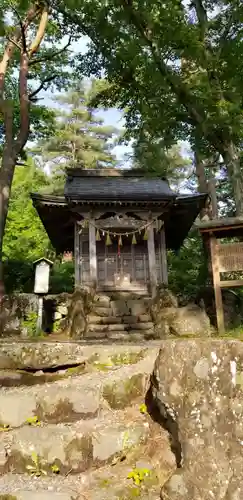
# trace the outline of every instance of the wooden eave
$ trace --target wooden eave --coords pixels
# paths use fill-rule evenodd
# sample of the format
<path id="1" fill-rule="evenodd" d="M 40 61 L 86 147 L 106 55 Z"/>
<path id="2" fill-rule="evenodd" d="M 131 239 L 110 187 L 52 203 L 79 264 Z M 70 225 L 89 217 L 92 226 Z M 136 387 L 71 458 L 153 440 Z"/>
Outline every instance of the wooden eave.
<path id="1" fill-rule="evenodd" d="M 189 196 L 177 196 L 161 201 L 148 201 L 148 202 L 136 200 L 111 202 L 108 200 L 91 200 L 87 201 L 69 200 L 64 197 L 48 195 L 31 194 L 32 201 L 46 230 L 52 244 L 58 252 L 63 252 L 69 250 L 73 251 L 74 241 L 74 227 L 75 221 L 82 218 L 72 209 L 78 206 L 87 208 L 93 207 L 101 208 L 114 206 L 125 207 L 142 207 L 152 211 L 155 207 L 160 208 L 163 214 L 160 218 L 164 220 L 167 248 L 178 250 L 182 244 L 200 211 L 205 205 L 207 198 L 207 194 L 200 194 Z"/>

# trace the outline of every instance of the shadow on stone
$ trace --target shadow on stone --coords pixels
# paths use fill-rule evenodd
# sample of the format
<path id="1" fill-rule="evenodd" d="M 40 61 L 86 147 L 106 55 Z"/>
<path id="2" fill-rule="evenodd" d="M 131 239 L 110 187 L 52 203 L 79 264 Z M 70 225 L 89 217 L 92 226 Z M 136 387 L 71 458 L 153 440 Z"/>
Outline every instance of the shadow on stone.
<path id="1" fill-rule="evenodd" d="M 175 456 L 176 460 L 177 467 L 181 469 L 182 463 L 182 448 L 179 439 L 178 425 L 176 421 L 168 411 L 165 405 L 162 405 L 160 401 L 153 396 L 152 387 L 156 385 L 156 381 L 152 380 L 153 374 L 151 377 L 151 383 L 145 397 L 145 401 L 147 408 L 147 410 L 152 420 L 158 424 L 169 433 L 170 442 L 171 450 Z"/>

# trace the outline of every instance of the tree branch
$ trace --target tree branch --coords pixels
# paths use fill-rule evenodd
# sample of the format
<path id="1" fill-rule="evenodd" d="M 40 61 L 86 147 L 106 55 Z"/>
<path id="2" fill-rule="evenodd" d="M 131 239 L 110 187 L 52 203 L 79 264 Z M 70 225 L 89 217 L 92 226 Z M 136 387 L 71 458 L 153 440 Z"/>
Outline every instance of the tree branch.
<path id="1" fill-rule="evenodd" d="M 20 41 L 22 36 L 22 32 L 21 27 L 16 27 L 15 33 L 11 40 L 6 45 L 0 64 L 0 95 L 3 96 L 3 92 L 4 88 L 6 72 L 10 61 L 13 55 L 16 44 Z M 35 19 L 39 12 L 39 8 L 36 4 L 30 8 L 26 16 L 25 20 L 23 24 L 24 32 L 28 28 L 29 24 Z"/>
<path id="2" fill-rule="evenodd" d="M 204 40 L 207 29 L 208 22 L 207 13 L 203 5 L 203 4 L 202 0 L 192 0 L 191 2 L 191 6 L 195 8 L 197 16 L 201 31 L 201 39 Z"/>
<path id="3" fill-rule="evenodd" d="M 29 66 L 31 66 L 35 64 L 41 63 L 46 61 L 51 60 L 63 53 L 70 45 L 72 40 L 72 38 L 70 35 L 68 43 L 61 49 L 58 51 L 51 53 L 53 54 L 48 54 L 45 56 L 37 58 L 32 59 L 29 64 Z"/>
<path id="4" fill-rule="evenodd" d="M 26 38 L 25 33 L 26 29 L 18 12 L 17 9 L 15 9 L 12 5 L 12 8 L 14 11 L 18 19 L 20 27 L 21 33 L 22 43 L 22 47 L 19 47 L 23 49 L 23 52 L 26 52 Z"/>
<path id="5" fill-rule="evenodd" d="M 143 19 L 139 19 L 139 14 L 133 10 L 132 5 L 132 0 L 120 0 L 126 10 L 128 11 L 130 19 L 135 27 L 137 29 L 147 46 L 149 46 L 153 57 L 158 69 L 163 77 L 166 79 L 169 84 L 171 89 L 176 96 L 179 101 L 187 110 L 193 121 L 199 124 L 203 127 L 204 117 L 201 112 L 197 110 L 195 106 L 191 104 L 191 97 L 186 85 L 181 82 L 180 77 L 174 73 L 167 66 L 161 58 L 158 52 L 158 48 L 151 38 L 151 32 Z"/>
<path id="6" fill-rule="evenodd" d="M 35 38 L 30 47 L 28 51 L 29 57 L 30 57 L 35 53 L 37 52 L 42 41 L 44 37 L 48 21 L 49 12 L 49 8 L 46 4 L 42 12 L 40 21 L 38 29 Z"/>
<path id="7" fill-rule="evenodd" d="M 6 37 L 9 42 L 15 45 L 15 47 L 19 49 L 20 50 L 22 49 L 21 45 L 18 43 L 13 39 L 9 37 Z"/>
<path id="8" fill-rule="evenodd" d="M 29 101 L 32 101 L 36 99 L 34 99 L 41 90 L 45 89 L 45 84 L 48 83 L 49 83 L 55 79 L 59 75 L 55 74 L 45 78 L 35 90 L 29 94 Z"/>
<path id="9" fill-rule="evenodd" d="M 30 122 L 29 115 L 29 99 L 27 89 L 28 65 L 28 56 L 26 52 L 21 54 L 20 64 L 19 83 L 19 88 L 20 110 L 20 123 L 19 132 L 15 141 L 14 142 L 14 150 L 17 157 L 26 143 L 28 138 L 29 132 L 29 126 Z"/>

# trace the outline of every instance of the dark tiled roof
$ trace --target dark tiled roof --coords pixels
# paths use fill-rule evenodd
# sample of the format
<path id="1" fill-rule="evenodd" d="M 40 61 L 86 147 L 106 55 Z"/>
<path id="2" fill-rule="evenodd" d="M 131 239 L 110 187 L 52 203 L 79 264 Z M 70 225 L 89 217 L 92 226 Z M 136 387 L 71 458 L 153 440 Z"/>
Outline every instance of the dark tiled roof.
<path id="1" fill-rule="evenodd" d="M 165 199 L 175 198 L 176 196 L 170 188 L 168 183 L 164 180 L 158 179 L 147 179 L 139 177 L 102 177 L 68 176 L 66 183 L 64 193 L 68 199 L 88 201 L 89 200 L 109 200 L 107 201 L 120 200 L 122 201 L 127 200 L 131 201 L 135 200 L 142 201 L 159 201 Z"/>

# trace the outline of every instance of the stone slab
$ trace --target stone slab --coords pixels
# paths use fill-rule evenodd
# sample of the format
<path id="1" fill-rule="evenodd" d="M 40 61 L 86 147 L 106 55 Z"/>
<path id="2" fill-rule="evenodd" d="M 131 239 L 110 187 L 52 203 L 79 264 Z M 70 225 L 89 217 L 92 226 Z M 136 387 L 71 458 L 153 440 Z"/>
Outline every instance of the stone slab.
<path id="1" fill-rule="evenodd" d="M 154 326 L 152 322 L 148 322 L 144 323 L 140 322 L 138 323 L 130 324 L 129 326 L 131 330 L 148 330 L 153 329 Z"/>
<path id="2" fill-rule="evenodd" d="M 85 373 L 46 384 L 33 386 L 12 387 L 0 390 L 0 423 L 12 427 L 19 427 L 26 424 L 27 420 L 36 415 L 41 422 L 50 422 L 57 423 L 91 419 L 97 416 L 102 408 L 107 406 L 103 397 L 103 387 L 109 383 L 117 382 L 121 380 L 124 387 L 129 387 L 132 395 L 133 377 L 137 374 L 151 374 L 157 350 L 150 349 L 132 348 L 125 346 L 121 348 L 111 349 L 104 347 L 90 358 L 90 370 Z M 113 399 L 120 396 L 120 389 L 117 385 L 117 391 L 113 390 Z M 144 395 L 146 389 L 144 385 Z"/>
<path id="3" fill-rule="evenodd" d="M 111 308 L 109 307 L 103 307 L 95 306 L 92 311 L 92 315 L 96 315 L 102 317 L 106 316 L 108 317 L 112 316 L 113 313 Z"/>
<path id="4" fill-rule="evenodd" d="M 0 465 L 0 474 L 8 472 L 14 467 L 15 473 L 25 473 L 27 465 L 33 465 L 32 455 L 33 451 L 37 454 L 42 467 L 48 474 L 52 474 L 51 467 L 54 463 L 58 464 L 60 470 L 60 474 L 67 474 L 71 469 L 73 473 L 82 472 L 89 469 L 95 465 L 101 465 L 111 461 L 115 454 L 124 452 L 125 443 L 131 443 L 131 447 L 141 442 L 141 438 L 146 438 L 149 429 L 143 424 L 141 418 L 141 422 L 117 423 L 107 420 L 102 423 L 102 420 L 95 420 L 91 423 L 87 423 L 82 422 L 71 427 L 63 425 L 49 425 L 41 427 L 24 427 L 5 433 L 0 443 L 0 452 L 5 449 L 5 462 Z M 114 415 L 112 418 L 114 422 Z"/>
<path id="5" fill-rule="evenodd" d="M 110 306 L 111 304 L 112 314 L 115 316 L 127 316 L 130 314 L 130 310 L 128 305 L 126 301 L 124 300 L 116 300 L 111 302 Z"/>
<path id="6" fill-rule="evenodd" d="M 63 343 L 52 343 L 43 341 L 41 342 L 18 342 L 0 343 L 0 369 L 21 369 L 30 368 L 39 370 L 47 368 L 52 368 L 57 366 L 77 364 L 82 363 L 87 359 L 86 352 L 83 346 L 76 343 L 69 342 Z"/>
<path id="7" fill-rule="evenodd" d="M 110 324 L 121 323 L 121 318 L 112 316 L 102 316 L 104 317 L 94 316 L 92 315 L 88 317 L 88 321 L 90 325 L 95 324 L 106 324 L 106 325 Z"/>
<path id="8" fill-rule="evenodd" d="M 141 316 L 140 314 L 138 318 L 139 322 L 151 322 L 151 315 L 147 314 L 142 314 Z"/>
<path id="9" fill-rule="evenodd" d="M 99 294 L 101 295 L 96 295 L 94 301 L 95 301 L 95 305 L 99 307 L 109 307 L 109 306 L 111 299 L 108 295 Z"/>
<path id="10" fill-rule="evenodd" d="M 126 329 L 126 325 L 122 324 L 114 323 L 116 324 L 94 324 L 89 326 L 89 331 L 92 332 L 103 332 L 118 331 L 122 331 Z"/>
<path id="11" fill-rule="evenodd" d="M 137 316 L 133 316 L 129 315 L 130 316 L 124 316 L 122 319 L 124 323 L 129 324 L 133 324 L 137 322 L 138 320 Z"/>
<path id="12" fill-rule="evenodd" d="M 129 309 L 131 315 L 138 316 L 142 315 L 147 313 L 148 307 L 145 303 L 143 299 L 139 300 L 129 300 L 127 301 L 127 305 Z"/>

